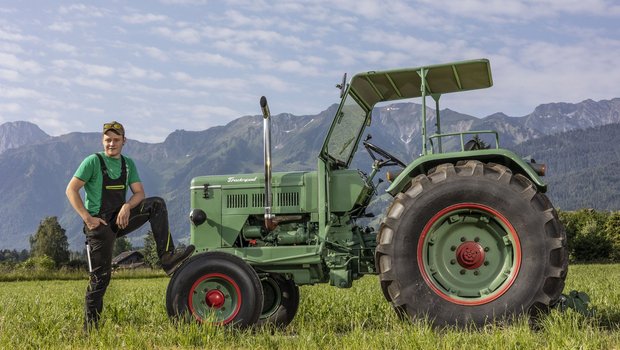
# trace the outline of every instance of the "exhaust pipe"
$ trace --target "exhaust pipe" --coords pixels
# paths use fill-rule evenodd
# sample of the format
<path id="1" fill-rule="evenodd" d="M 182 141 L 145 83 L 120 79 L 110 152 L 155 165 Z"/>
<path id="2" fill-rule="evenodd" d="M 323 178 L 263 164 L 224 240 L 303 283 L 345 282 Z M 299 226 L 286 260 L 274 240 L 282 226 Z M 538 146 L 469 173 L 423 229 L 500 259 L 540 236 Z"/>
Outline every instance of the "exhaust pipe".
<path id="1" fill-rule="evenodd" d="M 264 170 L 265 192 L 265 208 L 264 217 L 265 227 L 268 231 L 272 231 L 277 225 L 274 221 L 275 216 L 272 213 L 272 196 L 271 179 L 272 175 L 271 166 L 271 117 L 266 97 L 262 96 L 260 100 L 260 104 L 263 117 L 263 128 L 264 150 Z"/>

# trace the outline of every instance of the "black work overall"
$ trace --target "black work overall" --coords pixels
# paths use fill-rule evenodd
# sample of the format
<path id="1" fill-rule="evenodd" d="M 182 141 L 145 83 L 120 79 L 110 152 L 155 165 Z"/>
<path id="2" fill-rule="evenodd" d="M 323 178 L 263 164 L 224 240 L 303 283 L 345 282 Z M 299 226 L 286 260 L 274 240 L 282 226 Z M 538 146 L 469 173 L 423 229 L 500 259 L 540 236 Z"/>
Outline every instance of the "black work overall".
<path id="1" fill-rule="evenodd" d="M 103 307 L 103 297 L 111 278 L 111 262 L 115 239 L 123 236 L 133 231 L 149 221 L 151 226 L 159 258 L 165 253 L 175 249 L 169 231 L 167 209 L 164 200 L 158 197 L 145 198 L 139 205 L 131 209 L 128 226 L 120 230 L 116 223 L 116 217 L 122 206 L 126 201 L 127 166 L 125 158 L 121 156 L 121 175 L 116 179 L 110 179 L 103 157 L 97 153 L 100 162 L 103 179 L 100 211 L 96 216 L 104 220 L 108 225 L 102 224 L 90 231 L 85 224 L 84 229 L 90 253 L 91 270 L 85 300 L 85 327 L 97 326 Z"/>

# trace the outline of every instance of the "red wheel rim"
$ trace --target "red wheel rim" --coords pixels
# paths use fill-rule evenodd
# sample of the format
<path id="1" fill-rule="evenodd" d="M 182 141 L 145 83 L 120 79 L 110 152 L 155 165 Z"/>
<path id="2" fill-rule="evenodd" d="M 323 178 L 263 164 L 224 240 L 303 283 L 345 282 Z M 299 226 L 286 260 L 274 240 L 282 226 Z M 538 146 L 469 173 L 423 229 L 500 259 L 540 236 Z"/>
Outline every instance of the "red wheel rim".
<path id="1" fill-rule="evenodd" d="M 209 273 L 196 280 L 190 289 L 188 297 L 188 303 L 189 309 L 192 314 L 200 323 L 208 320 L 208 315 L 215 314 L 215 324 L 226 324 L 231 322 L 238 314 L 242 304 L 242 298 L 239 286 L 234 280 L 225 274 L 217 273 Z"/>
<path id="2" fill-rule="evenodd" d="M 485 304 L 497 299 L 507 292 L 515 281 L 521 266 L 521 251 L 520 242 L 516 231 L 510 222 L 498 211 L 485 205 L 474 203 L 462 203 L 450 206 L 435 214 L 425 225 L 418 241 L 417 252 L 418 267 L 423 278 L 431 290 L 442 298 L 454 304 L 473 306 Z M 496 246 L 478 243 L 479 237 L 474 238 L 460 233 L 473 225 L 459 227 L 459 215 L 474 221 L 474 217 L 487 217 L 496 230 L 488 229 L 491 234 L 485 240 L 492 241 Z M 482 275 L 482 281 L 492 280 L 494 289 L 484 293 L 461 296 L 459 288 L 467 288 L 471 279 Z M 492 263 L 493 270 L 485 276 L 484 271 L 492 257 L 487 250 L 494 254 L 495 248 L 500 247 L 504 240 L 508 242 L 505 254 L 498 254 L 497 263 Z M 501 228 L 502 236 L 495 233 L 500 231 L 497 227 Z M 458 232 L 458 240 L 455 244 L 455 236 Z M 509 272 L 506 272 L 505 266 L 509 266 Z M 473 290 L 479 287 L 475 284 Z M 487 232 L 481 229 L 481 233 Z"/>

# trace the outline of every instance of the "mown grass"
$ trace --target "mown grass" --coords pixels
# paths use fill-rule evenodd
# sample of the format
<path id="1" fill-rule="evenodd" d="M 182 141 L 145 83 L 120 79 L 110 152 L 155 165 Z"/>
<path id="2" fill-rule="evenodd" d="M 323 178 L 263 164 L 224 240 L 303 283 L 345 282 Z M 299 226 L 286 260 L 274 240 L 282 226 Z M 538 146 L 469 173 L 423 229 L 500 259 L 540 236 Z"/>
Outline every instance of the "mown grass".
<path id="1" fill-rule="evenodd" d="M 284 330 L 261 329 L 241 331 L 209 325 L 189 324 L 174 324 L 168 319 L 165 309 L 165 291 L 168 279 L 164 277 L 152 278 L 113 278 L 106 296 L 102 327 L 88 336 L 82 332 L 82 309 L 86 281 L 66 280 L 10 282 L 0 283 L 0 349 L 48 348 L 122 348 L 145 349 L 175 348 L 320 349 L 330 348 L 347 349 L 459 349 L 463 348 L 492 349 L 620 349 L 620 265 L 577 265 L 570 268 L 566 292 L 575 289 L 588 293 L 598 313 L 593 317 L 586 317 L 571 311 L 564 312 L 554 311 L 540 320 L 537 328 L 532 328 L 524 319 L 508 326 L 491 325 L 478 330 L 434 329 L 425 321 L 410 323 L 399 320 L 383 297 L 375 277 L 366 277 L 355 283 L 353 288 L 344 290 L 324 285 L 302 287 L 300 308 L 294 321 Z"/>

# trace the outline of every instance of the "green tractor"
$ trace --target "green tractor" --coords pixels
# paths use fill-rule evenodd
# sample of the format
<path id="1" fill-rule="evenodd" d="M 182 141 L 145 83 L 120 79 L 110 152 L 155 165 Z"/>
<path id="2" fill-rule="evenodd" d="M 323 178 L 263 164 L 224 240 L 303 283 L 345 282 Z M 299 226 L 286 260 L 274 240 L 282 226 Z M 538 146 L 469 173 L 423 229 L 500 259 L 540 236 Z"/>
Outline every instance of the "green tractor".
<path id="1" fill-rule="evenodd" d="M 478 325 L 525 315 L 535 316 L 546 311 L 560 299 L 568 269 L 566 237 L 555 209 L 545 195 L 544 165 L 526 160 L 499 146 L 498 134 L 493 131 L 473 131 L 441 134 L 439 99 L 442 94 L 491 87 L 492 81 L 489 60 L 481 59 L 437 65 L 357 74 L 347 83 L 345 75 L 341 85 L 341 102 L 319 153 L 316 171 L 271 173 L 270 114 L 266 99 L 260 98 L 264 125 L 265 173 L 195 177 L 191 183 L 191 243 L 196 246 L 196 253 L 179 268 L 169 282 L 166 298 L 168 314 L 173 318 L 188 317 L 197 321 L 236 325 L 242 327 L 265 324 L 284 327 L 294 318 L 300 300 L 299 285 L 325 283 L 342 288 L 351 287 L 353 281 L 367 274 L 378 274 L 383 295 L 401 317 L 412 319 L 428 318 L 436 325 Z M 417 97 L 422 99 L 422 154 L 407 164 L 362 136 L 371 123 L 373 108 L 377 103 Z M 376 174 L 385 166 L 398 166 L 403 169 L 387 178 L 391 183 L 387 191 L 393 198 L 378 231 L 355 224 L 370 215 L 366 210 L 377 191 Z M 361 143 L 373 158 L 372 171 L 368 174 L 350 168 L 353 156 Z M 426 100 L 429 95 L 435 102 L 437 132 L 427 138 Z M 496 146 L 480 141 L 479 134 L 491 134 Z M 444 151 L 451 137 L 455 151 Z"/>

